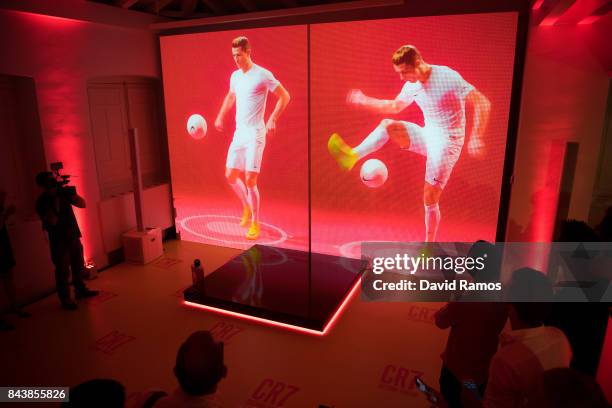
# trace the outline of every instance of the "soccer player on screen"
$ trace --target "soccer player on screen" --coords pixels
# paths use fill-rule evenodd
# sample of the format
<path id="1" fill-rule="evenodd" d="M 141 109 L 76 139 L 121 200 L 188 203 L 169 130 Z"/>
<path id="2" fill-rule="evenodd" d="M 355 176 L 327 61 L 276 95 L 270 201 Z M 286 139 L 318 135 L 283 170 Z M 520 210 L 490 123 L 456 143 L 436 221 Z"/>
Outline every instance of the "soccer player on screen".
<path id="1" fill-rule="evenodd" d="M 223 120 L 227 112 L 236 104 L 236 127 L 232 142 L 229 147 L 226 164 L 226 179 L 244 206 L 240 226 L 245 227 L 250 224 L 246 239 L 256 240 L 260 234 L 259 218 L 260 194 L 256 184 L 261 167 L 261 163 L 267 136 L 272 136 L 276 129 L 277 121 L 289 102 L 291 96 L 270 71 L 252 62 L 249 40 L 242 36 L 232 40 L 232 56 L 238 68 L 230 77 L 230 88 L 225 98 L 215 121 L 215 128 L 219 131 L 223 131 Z M 268 91 L 273 92 L 277 97 L 277 102 L 274 110 L 265 124 L 264 116 Z"/>
<path id="2" fill-rule="evenodd" d="M 384 100 L 367 96 L 360 90 L 350 90 L 347 99 L 348 103 L 382 114 L 397 114 L 414 102 L 418 105 L 424 115 L 424 127 L 405 121 L 385 119 L 357 146 L 353 148 L 346 144 L 338 134 L 333 134 L 328 141 L 328 150 L 342 169 L 349 170 L 361 159 L 383 147 L 391 139 L 401 148 L 426 156 L 426 167 L 423 199 L 425 212 L 426 242 L 435 241 L 441 217 L 439 206 L 440 196 L 460 155 L 464 143 L 466 104 L 472 114 L 472 125 L 468 143 L 468 153 L 479 158 L 484 154 L 483 136 L 488 120 L 490 109 L 490 102 L 484 95 L 463 79 L 461 75 L 449 67 L 429 64 L 425 62 L 416 47 L 409 45 L 403 45 L 392 56 L 393 68 L 405 83 L 396 99 Z"/>

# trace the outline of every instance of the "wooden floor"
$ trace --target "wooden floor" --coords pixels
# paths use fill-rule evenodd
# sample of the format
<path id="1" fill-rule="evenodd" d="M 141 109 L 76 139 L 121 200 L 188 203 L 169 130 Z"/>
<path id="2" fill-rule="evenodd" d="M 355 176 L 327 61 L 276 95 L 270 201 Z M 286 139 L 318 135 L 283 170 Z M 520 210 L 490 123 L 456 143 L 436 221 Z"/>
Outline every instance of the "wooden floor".
<path id="1" fill-rule="evenodd" d="M 34 317 L 16 320 L 17 330 L 0 334 L 1 365 L 0 384 L 22 386 L 71 386 L 92 378 L 113 378 L 124 384 L 130 401 L 134 401 L 140 393 L 155 389 L 171 391 L 177 386 L 172 372 L 177 348 L 195 330 L 211 330 L 216 338 L 226 343 L 225 354 L 228 375 L 220 384 L 215 400 L 221 407 L 316 407 L 320 405 L 335 407 L 427 407 L 427 403 L 414 387 L 414 376 L 418 374 L 436 388 L 442 350 L 448 333 L 433 326 L 432 315 L 441 305 L 434 303 L 375 303 L 362 301 L 357 294 L 331 332 L 321 338 L 218 315 L 182 305 L 181 291 L 190 283 L 190 262 L 196 257 L 202 259 L 206 271 L 213 270 L 237 254 L 237 250 L 181 241 L 166 242 L 164 257 L 145 266 L 122 264 L 101 272 L 98 279 L 88 282 L 89 287 L 102 291 L 99 297 L 80 302 L 78 312 L 62 311 L 55 295 L 27 307 Z"/>

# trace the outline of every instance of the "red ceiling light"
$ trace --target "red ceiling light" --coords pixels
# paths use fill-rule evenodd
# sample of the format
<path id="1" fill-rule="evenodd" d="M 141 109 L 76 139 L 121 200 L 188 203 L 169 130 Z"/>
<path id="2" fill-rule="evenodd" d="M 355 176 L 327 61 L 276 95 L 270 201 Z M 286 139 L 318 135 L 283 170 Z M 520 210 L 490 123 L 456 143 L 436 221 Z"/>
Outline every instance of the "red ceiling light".
<path id="1" fill-rule="evenodd" d="M 612 2 L 607 2 L 607 3 L 595 10 L 589 15 L 584 18 L 578 22 L 578 25 L 588 25 L 593 23 L 601 18 L 605 16 L 612 11 Z"/>
<path id="2" fill-rule="evenodd" d="M 579 25 L 589 25 L 593 23 L 601 18 L 601 16 L 597 15 L 592 15 L 584 18 L 577 23 Z"/>
<path id="3" fill-rule="evenodd" d="M 558 21 L 560 16 L 549 16 L 542 20 L 542 21 L 540 24 L 540 26 L 552 26 Z"/>
<path id="4" fill-rule="evenodd" d="M 532 10 L 539 10 L 543 4 L 544 2 L 544 0 L 536 0 L 532 7 Z"/>
<path id="5" fill-rule="evenodd" d="M 14 11 L 29 18 L 34 22 L 37 22 L 43 24 L 54 24 L 57 26 L 65 26 L 80 25 L 85 23 L 81 20 L 70 18 L 57 16 L 45 14 L 29 12 L 25 11 Z"/>

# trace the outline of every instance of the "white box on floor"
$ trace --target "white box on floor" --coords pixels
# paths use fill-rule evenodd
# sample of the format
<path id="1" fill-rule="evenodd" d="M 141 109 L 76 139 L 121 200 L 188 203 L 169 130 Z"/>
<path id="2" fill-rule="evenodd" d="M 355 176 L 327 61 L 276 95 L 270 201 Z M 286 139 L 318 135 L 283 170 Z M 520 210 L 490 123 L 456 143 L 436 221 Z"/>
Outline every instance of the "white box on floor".
<path id="1" fill-rule="evenodd" d="M 134 230 L 124 233 L 122 237 L 124 252 L 126 261 L 146 264 L 163 255 L 163 250 L 161 230 L 160 228 L 146 228 L 146 230 L 141 232 Z"/>

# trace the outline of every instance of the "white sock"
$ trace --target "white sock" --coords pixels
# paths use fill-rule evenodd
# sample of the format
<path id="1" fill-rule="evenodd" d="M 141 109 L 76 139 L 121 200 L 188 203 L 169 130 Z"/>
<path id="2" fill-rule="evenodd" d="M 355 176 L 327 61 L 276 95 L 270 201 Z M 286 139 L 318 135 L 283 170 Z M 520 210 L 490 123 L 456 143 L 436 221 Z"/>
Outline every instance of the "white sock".
<path id="1" fill-rule="evenodd" d="M 434 242 L 436 238 L 438 228 L 441 217 L 441 215 L 438 203 L 430 205 L 425 205 L 425 216 L 426 238 L 426 242 Z"/>
<path id="2" fill-rule="evenodd" d="M 252 222 L 258 222 L 259 220 L 260 195 L 257 186 L 247 188 L 248 192 L 248 200 L 252 213 Z"/>
<path id="3" fill-rule="evenodd" d="M 360 159 L 378 150 L 384 146 L 387 142 L 389 140 L 389 136 L 385 127 L 381 123 L 357 146 L 353 150 L 357 155 L 359 159 Z"/>
<path id="4" fill-rule="evenodd" d="M 238 177 L 234 183 L 230 183 L 230 185 L 240 200 L 244 208 L 248 206 L 247 197 L 247 192 L 246 187 L 242 179 L 239 178 Z"/>

